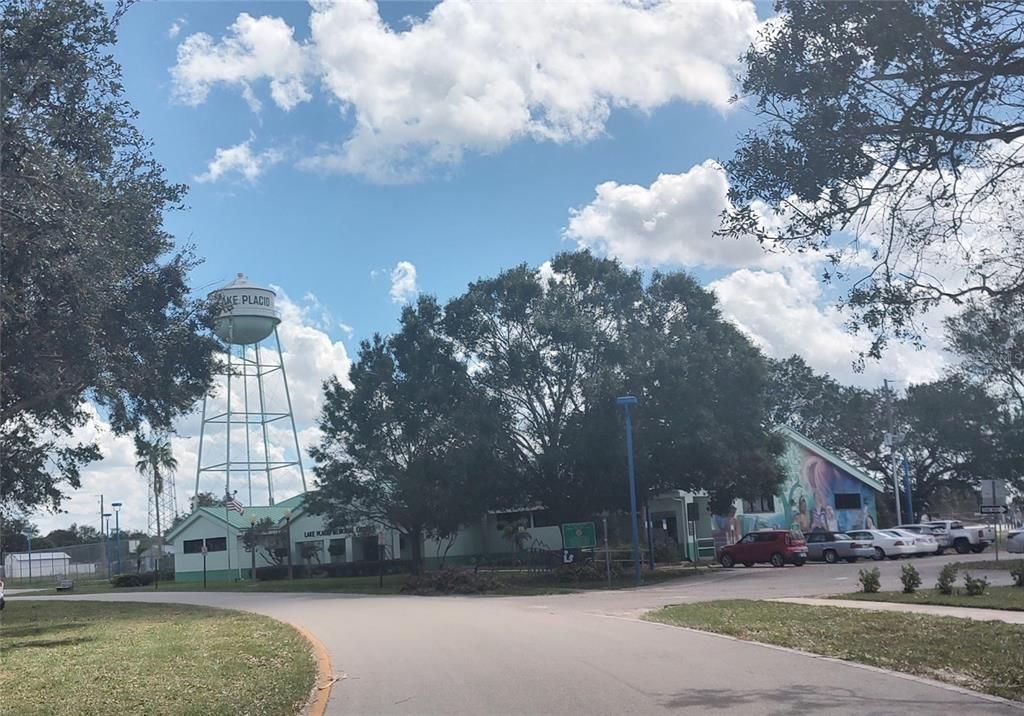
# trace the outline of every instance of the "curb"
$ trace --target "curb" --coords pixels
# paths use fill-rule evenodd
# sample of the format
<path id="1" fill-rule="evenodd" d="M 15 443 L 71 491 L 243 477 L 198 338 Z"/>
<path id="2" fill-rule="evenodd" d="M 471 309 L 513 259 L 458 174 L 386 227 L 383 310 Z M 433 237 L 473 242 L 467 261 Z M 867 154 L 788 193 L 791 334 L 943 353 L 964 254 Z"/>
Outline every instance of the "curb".
<path id="1" fill-rule="evenodd" d="M 317 673 L 316 682 L 310 697 L 302 711 L 305 716 L 324 716 L 333 685 L 338 679 L 334 675 L 328 651 L 321 641 L 306 629 L 294 624 L 290 625 L 308 641 L 315 658 Z"/>

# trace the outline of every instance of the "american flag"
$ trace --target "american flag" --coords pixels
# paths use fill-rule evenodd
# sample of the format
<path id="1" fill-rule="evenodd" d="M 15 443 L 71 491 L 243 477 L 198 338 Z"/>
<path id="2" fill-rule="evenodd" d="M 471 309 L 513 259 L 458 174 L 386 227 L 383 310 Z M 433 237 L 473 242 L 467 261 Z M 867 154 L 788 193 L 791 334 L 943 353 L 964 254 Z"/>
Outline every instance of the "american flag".
<path id="1" fill-rule="evenodd" d="M 226 500 L 225 505 L 228 510 L 232 510 L 238 512 L 240 515 L 244 513 L 244 507 L 240 501 L 232 495 L 226 495 Z"/>

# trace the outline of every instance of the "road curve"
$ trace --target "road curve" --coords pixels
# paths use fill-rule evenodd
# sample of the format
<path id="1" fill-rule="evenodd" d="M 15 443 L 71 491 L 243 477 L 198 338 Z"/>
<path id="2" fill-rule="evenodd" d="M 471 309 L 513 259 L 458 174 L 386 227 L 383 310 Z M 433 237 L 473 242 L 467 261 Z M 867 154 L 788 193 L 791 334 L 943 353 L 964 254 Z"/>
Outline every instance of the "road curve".
<path id="1" fill-rule="evenodd" d="M 369 597 L 329 594 L 140 593 L 67 597 L 129 601 L 167 601 L 237 608 L 261 613 L 308 628 L 326 645 L 340 680 L 335 686 L 326 713 L 347 716 L 390 714 L 409 716 L 504 714 L 744 714 L 928 714 L 1022 714 L 1024 708 L 913 678 L 731 639 L 640 621 L 634 616 L 652 606 L 731 592 L 752 580 L 780 580 L 781 575 L 749 571 L 651 588 L 618 592 L 523 598 L 451 597 Z"/>

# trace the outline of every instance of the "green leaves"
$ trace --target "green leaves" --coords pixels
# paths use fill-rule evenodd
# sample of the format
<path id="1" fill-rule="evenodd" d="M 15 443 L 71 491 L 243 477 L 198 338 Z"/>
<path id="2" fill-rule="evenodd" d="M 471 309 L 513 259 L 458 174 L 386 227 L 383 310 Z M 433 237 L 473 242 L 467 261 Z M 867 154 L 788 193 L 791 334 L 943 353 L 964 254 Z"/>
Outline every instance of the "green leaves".
<path id="1" fill-rule="evenodd" d="M 109 19 L 102 4 L 80 0 L 12 0 L 4 4 L 0 94 L 4 105 L 0 197 L 4 267 L 0 292 L 3 321 L 0 386 L 0 434 L 5 468 L 0 485 L 5 509 L 58 508 L 66 487 L 78 487 L 80 467 L 100 457 L 93 445 L 68 445 L 67 436 L 90 418 L 82 407 L 87 400 L 102 409 L 116 433 L 132 432 L 144 423 L 164 431 L 209 388 L 217 343 L 205 330 L 206 306 L 191 298 L 186 278 L 198 261 L 186 250 L 174 253 L 174 239 L 163 229 L 163 212 L 180 207 L 186 187 L 166 183 L 162 168 L 149 153 L 149 144 L 134 125 L 135 112 L 123 97 L 120 69 L 110 53 L 120 9 Z"/>

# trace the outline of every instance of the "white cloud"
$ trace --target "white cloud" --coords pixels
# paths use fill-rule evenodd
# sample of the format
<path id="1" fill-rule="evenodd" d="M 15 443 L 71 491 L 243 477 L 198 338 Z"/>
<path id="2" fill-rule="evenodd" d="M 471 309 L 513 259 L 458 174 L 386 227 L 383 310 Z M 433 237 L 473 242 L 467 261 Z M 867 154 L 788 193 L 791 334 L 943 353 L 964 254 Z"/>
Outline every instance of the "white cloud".
<path id="1" fill-rule="evenodd" d="M 231 147 L 216 149 L 214 157 L 208 164 L 207 171 L 195 177 L 195 180 L 202 183 L 213 182 L 233 173 L 240 174 L 245 181 L 252 183 L 264 172 L 267 167 L 284 159 L 281 151 L 274 149 L 270 149 L 255 153 L 252 149 L 253 136 L 247 140 Z"/>
<path id="2" fill-rule="evenodd" d="M 753 3 L 744 1 L 550 3 L 530 5 L 443 0 L 422 20 L 399 32 L 385 25 L 374 2 L 314 3 L 310 20 L 311 38 L 301 45 L 294 40 L 292 29 L 279 18 L 240 16 L 219 42 L 204 34 L 191 35 L 179 49 L 178 63 L 172 71 L 177 96 L 192 105 L 204 101 L 212 85 L 220 83 L 246 88 L 256 81 L 269 80 L 275 102 L 286 110 L 311 97 L 305 84 L 315 77 L 339 104 L 351 127 L 337 148 L 306 159 L 304 167 L 363 174 L 380 182 L 407 179 L 432 166 L 458 162 L 465 151 L 491 153 L 522 139 L 559 142 L 589 141 L 603 134 L 610 112 L 619 107 L 647 112 L 674 101 L 701 103 L 726 111 L 739 56 L 759 27 Z"/>
<path id="3" fill-rule="evenodd" d="M 891 345 L 882 362 L 866 362 L 863 372 L 854 371 L 853 364 L 858 355 L 869 348 L 869 336 L 851 334 L 843 328 L 844 317 L 837 306 L 823 304 L 819 280 L 804 267 L 795 267 L 785 271 L 740 269 L 709 285 L 716 295 L 725 316 L 734 323 L 769 356 L 781 359 L 798 353 L 817 371 L 826 372 L 842 382 L 877 388 L 885 377 L 912 383 L 931 381 L 938 378 L 947 364 L 946 354 L 935 348 L 916 349 L 908 344 Z M 933 319 L 937 329 L 939 320 Z"/>
<path id="4" fill-rule="evenodd" d="M 256 18 L 242 12 L 229 28 L 228 35 L 217 42 L 207 33 L 195 33 L 186 38 L 178 48 L 177 62 L 171 71 L 175 98 L 187 104 L 197 105 L 205 101 L 211 88 L 217 84 L 235 85 L 244 91 L 256 80 L 269 80 L 272 98 L 279 107 L 288 110 L 311 98 L 303 79 L 309 68 L 306 50 L 295 41 L 293 29 L 282 19 L 268 16 Z"/>
<path id="5" fill-rule="evenodd" d="M 390 273 L 391 284 L 389 293 L 393 302 L 400 304 L 406 303 L 415 296 L 418 292 L 416 267 L 409 261 L 399 261 Z"/>
<path id="6" fill-rule="evenodd" d="M 940 350 L 917 351 L 909 345 L 893 345 L 883 363 L 869 363 L 862 374 L 852 369 L 860 353 L 869 349 L 868 337 L 852 335 L 844 329 L 844 316 L 824 295 L 818 275 L 825 266 L 821 253 L 766 252 L 754 238 L 727 239 L 715 236 L 722 211 L 728 207 L 728 180 L 718 164 L 709 160 L 682 173 L 661 175 L 647 187 L 606 182 L 597 187 L 595 199 L 583 207 L 572 211 L 564 236 L 581 247 L 615 257 L 630 265 L 714 269 L 732 271 L 710 285 L 718 297 L 724 313 L 770 356 L 782 358 L 798 352 L 815 368 L 848 382 L 875 385 L 885 377 L 917 382 L 936 378 L 947 360 Z M 784 219 L 764 206 L 755 207 L 765 226 Z M 940 313 L 929 317 L 932 335 L 941 335 Z M 849 265 L 863 264 L 864 256 L 849 251 Z"/>
<path id="7" fill-rule="evenodd" d="M 167 33 L 168 38 L 172 39 L 176 38 L 187 24 L 187 20 L 183 17 L 179 17 L 170 26 Z"/>
<path id="8" fill-rule="evenodd" d="M 347 385 L 350 362 L 345 346 L 314 326 L 324 308 L 320 303 L 306 299 L 301 302 L 292 301 L 282 289 L 275 287 L 282 320 L 279 329 L 289 389 L 308 485 L 312 485 L 312 461 L 304 451 L 320 437 L 315 422 L 323 403 L 322 381 L 335 374 Z M 147 529 L 148 496 L 146 483 L 135 471 L 134 445 L 131 436 L 114 436 L 106 422 L 91 405 L 86 405 L 93 419 L 75 434 L 79 440 L 97 440 L 105 457 L 82 471 L 82 488 L 73 493 L 63 507 L 67 514 L 37 514 L 31 518 L 43 533 L 73 523 L 99 525 L 99 495 L 104 494 L 108 512 L 112 501 L 122 501 L 121 524 L 122 529 Z M 187 512 L 195 484 L 200 417 L 197 404 L 196 411 L 178 421 L 171 444 L 179 466 L 175 474 L 178 511 Z M 270 454 L 274 460 L 294 459 L 295 451 L 290 427 L 280 421 L 270 424 Z M 297 469 L 274 471 L 275 494 L 279 500 L 288 497 L 302 490 Z M 285 410 L 284 387 L 273 373 L 265 379 L 265 398 L 269 410 Z M 203 463 L 208 465 L 224 452 L 226 443 L 223 433 L 215 429 L 207 434 Z M 200 489 L 220 494 L 224 485 L 214 473 L 204 473 Z M 254 503 L 266 504 L 265 477 L 253 474 Z M 226 405 L 226 391 L 222 379 L 208 407 L 209 414 Z M 232 450 L 239 454 L 245 450 L 244 432 L 238 430 L 232 434 Z M 244 476 L 235 476 L 233 483 L 244 503 L 249 503 Z M 238 380 L 232 384 L 232 398 L 239 406 L 246 398 Z M 262 456 L 262 437 L 253 433 L 251 449 L 254 455 Z M 277 361 L 276 350 L 264 351 L 263 359 Z M 250 405 L 257 399 L 250 385 Z"/>

